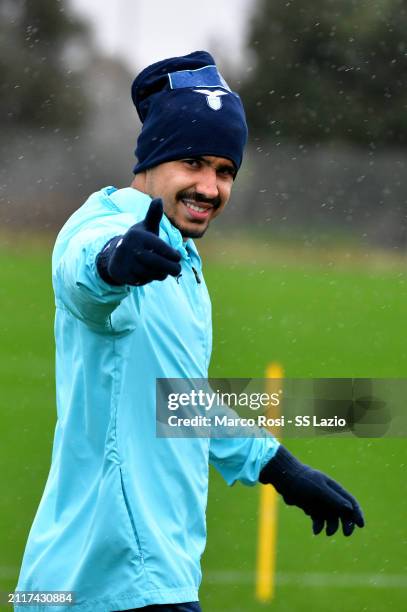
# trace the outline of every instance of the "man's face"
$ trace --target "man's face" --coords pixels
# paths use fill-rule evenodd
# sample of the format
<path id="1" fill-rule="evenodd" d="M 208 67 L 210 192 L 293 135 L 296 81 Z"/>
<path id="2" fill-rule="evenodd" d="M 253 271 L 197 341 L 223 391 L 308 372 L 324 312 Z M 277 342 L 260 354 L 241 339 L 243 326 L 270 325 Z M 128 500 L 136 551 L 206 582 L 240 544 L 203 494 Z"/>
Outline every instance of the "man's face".
<path id="1" fill-rule="evenodd" d="M 229 199 L 233 182 L 236 172 L 233 163 L 228 159 L 212 156 L 202 156 L 163 163 L 145 172 L 143 190 L 153 198 L 158 197 L 162 198 L 165 213 L 175 227 L 180 231 L 184 238 L 199 238 L 204 234 L 210 222 L 221 213 Z"/>

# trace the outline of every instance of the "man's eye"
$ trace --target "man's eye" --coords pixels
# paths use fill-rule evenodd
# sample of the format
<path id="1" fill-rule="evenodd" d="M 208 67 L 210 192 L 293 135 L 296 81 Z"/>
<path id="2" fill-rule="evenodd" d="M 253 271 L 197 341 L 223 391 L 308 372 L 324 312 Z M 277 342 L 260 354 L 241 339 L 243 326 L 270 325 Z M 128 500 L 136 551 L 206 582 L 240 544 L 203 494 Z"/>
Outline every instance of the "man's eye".
<path id="1" fill-rule="evenodd" d="M 236 175 L 234 168 L 230 167 L 228 167 L 220 170 L 220 174 L 224 175 L 225 176 L 229 176 L 233 178 L 235 178 L 235 173 Z"/>
<path id="2" fill-rule="evenodd" d="M 199 160 L 193 159 L 187 159 L 183 160 L 183 162 L 192 167 L 199 167 Z"/>

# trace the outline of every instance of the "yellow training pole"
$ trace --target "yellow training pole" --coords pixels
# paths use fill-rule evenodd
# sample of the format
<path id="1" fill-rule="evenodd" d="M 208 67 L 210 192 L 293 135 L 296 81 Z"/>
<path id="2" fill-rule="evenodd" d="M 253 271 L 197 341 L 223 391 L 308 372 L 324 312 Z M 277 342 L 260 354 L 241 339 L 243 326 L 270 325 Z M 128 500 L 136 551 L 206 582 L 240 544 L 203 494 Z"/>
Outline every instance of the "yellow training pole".
<path id="1" fill-rule="evenodd" d="M 256 598 L 261 602 L 266 602 L 271 601 L 274 596 L 275 588 L 276 549 L 277 539 L 277 493 L 272 486 L 260 486 L 260 500 L 257 555 L 256 588 Z M 267 386 L 266 392 L 270 394 L 279 392 L 281 388 L 283 376 L 283 368 L 277 363 L 270 363 L 266 370 Z M 279 406 L 274 406 L 270 405 L 267 411 L 267 418 L 278 418 L 281 413 L 281 402 Z M 279 428 L 270 428 L 271 433 L 279 438 Z"/>

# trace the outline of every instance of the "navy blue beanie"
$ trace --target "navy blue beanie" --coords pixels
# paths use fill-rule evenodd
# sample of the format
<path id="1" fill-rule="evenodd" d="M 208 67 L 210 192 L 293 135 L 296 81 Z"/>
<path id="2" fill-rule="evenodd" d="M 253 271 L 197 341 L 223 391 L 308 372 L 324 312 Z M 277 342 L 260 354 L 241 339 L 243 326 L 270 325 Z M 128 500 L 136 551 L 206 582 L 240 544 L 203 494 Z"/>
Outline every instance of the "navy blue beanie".
<path id="1" fill-rule="evenodd" d="M 151 65 L 144 69 L 135 79 L 132 86 L 132 98 L 143 126 L 138 139 L 135 152 L 138 162 L 134 168 L 135 174 L 165 162 L 190 157 L 209 155 L 227 158 L 233 162 L 237 170 L 241 165 L 244 147 L 247 140 L 247 127 L 243 105 L 237 93 L 231 91 L 229 87 L 217 69 L 213 57 L 205 51 L 197 51 L 185 56 L 166 59 Z"/>

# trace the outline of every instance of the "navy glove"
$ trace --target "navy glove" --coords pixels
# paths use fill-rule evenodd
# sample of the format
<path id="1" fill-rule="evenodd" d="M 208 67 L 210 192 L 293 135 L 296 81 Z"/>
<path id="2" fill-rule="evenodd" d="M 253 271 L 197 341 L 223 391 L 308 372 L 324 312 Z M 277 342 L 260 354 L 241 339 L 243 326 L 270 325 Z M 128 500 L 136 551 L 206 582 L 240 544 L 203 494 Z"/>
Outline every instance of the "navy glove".
<path id="1" fill-rule="evenodd" d="M 169 275 L 176 277 L 181 273 L 180 254 L 166 243 L 159 238 L 159 226 L 163 213 L 162 199 L 156 198 L 151 202 L 145 218 L 142 222 L 133 225 L 124 235 L 116 236 L 109 241 L 98 255 L 96 261 L 97 270 L 104 281 L 112 285 L 129 285 L 140 286 L 155 280 L 163 280 Z"/>
<path id="2" fill-rule="evenodd" d="M 364 527 L 363 513 L 356 499 L 351 495 L 336 482 L 324 474 L 300 462 L 281 444 L 276 454 L 264 467 L 260 473 L 259 481 L 264 484 L 272 484 L 288 505 L 295 505 L 302 509 L 313 520 L 313 532 L 316 536 L 323 530 L 326 522 L 326 533 L 329 537 L 336 532 L 341 520 L 343 533 L 346 537 L 351 535 L 355 526 Z"/>

